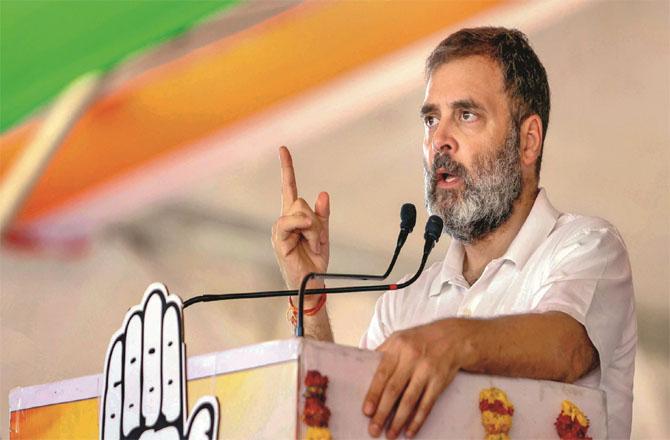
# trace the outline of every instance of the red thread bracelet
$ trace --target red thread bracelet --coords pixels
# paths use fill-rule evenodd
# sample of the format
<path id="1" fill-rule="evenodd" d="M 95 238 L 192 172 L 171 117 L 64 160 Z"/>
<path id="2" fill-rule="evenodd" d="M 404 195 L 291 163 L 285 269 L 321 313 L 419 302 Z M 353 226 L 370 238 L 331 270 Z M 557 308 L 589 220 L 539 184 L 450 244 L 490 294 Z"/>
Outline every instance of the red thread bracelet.
<path id="1" fill-rule="evenodd" d="M 322 293 L 317 303 L 314 307 L 304 310 L 304 314 L 308 316 L 312 316 L 318 313 L 322 309 L 326 302 L 327 295 Z M 291 324 L 296 325 L 297 321 L 297 308 L 293 303 L 291 297 L 289 297 L 289 308 L 287 311 L 287 318 Z"/>

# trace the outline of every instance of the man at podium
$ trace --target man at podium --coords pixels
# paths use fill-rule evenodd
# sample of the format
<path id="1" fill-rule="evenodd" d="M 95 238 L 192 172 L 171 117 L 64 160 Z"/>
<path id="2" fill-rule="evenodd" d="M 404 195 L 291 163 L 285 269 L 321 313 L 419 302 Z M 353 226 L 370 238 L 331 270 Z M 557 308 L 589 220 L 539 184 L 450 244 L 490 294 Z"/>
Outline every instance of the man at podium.
<path id="1" fill-rule="evenodd" d="M 441 42 L 427 58 L 425 99 L 420 110 L 424 126 L 423 152 L 426 203 L 430 212 L 444 219 L 444 232 L 453 238 L 443 260 L 426 269 L 413 286 L 381 295 L 360 346 L 385 353 L 361 407 L 370 420 L 369 433 L 378 437 L 386 425 L 386 437 L 395 438 L 403 431 L 411 438 L 421 427 L 436 400 L 459 370 L 488 374 L 571 382 L 604 390 L 607 396 L 609 437 L 618 438 L 630 437 L 634 360 L 637 338 L 631 272 L 625 245 L 614 227 L 602 219 L 558 212 L 550 203 L 546 190 L 539 187 L 540 163 L 549 120 L 550 96 L 546 71 L 522 32 L 500 28 L 461 29 Z M 289 288 L 296 289 L 307 272 L 326 272 L 329 258 L 329 195 L 320 193 L 313 208 L 299 197 L 290 153 L 284 146 L 279 150 L 282 170 L 282 214 L 273 227 L 272 240 L 279 266 Z M 333 341 L 324 297 L 307 297 L 306 301 L 305 334 L 316 339 Z M 312 281 L 308 288 L 324 288 L 323 281 Z"/>

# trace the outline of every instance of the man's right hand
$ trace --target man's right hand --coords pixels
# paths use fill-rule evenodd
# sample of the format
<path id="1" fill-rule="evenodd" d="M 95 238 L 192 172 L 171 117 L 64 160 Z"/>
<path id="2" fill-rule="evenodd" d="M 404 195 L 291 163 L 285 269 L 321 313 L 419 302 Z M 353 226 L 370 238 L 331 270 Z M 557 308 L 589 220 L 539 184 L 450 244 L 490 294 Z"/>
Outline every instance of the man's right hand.
<path id="1" fill-rule="evenodd" d="M 328 266 L 329 256 L 329 233 L 328 226 L 330 210 L 328 193 L 322 192 L 318 195 L 313 211 L 304 199 L 298 197 L 297 187 L 293 165 L 292 158 L 288 149 L 282 146 L 279 151 L 281 165 L 282 187 L 282 214 L 272 227 L 272 243 L 283 278 L 290 289 L 298 289 L 304 276 L 311 272 L 325 272 Z M 315 295 L 310 295 L 305 298 L 306 307 L 311 307 L 319 298 Z M 307 288 L 321 288 L 325 284 L 320 280 L 311 280 Z"/>

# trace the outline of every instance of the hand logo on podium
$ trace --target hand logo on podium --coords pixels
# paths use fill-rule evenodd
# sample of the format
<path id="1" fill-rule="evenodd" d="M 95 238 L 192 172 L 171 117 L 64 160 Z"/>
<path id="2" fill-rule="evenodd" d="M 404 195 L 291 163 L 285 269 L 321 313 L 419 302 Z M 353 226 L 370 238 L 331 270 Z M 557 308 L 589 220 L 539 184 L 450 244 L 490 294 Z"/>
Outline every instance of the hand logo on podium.
<path id="1" fill-rule="evenodd" d="M 183 340 L 182 302 L 176 295 L 169 295 L 165 286 L 156 282 L 147 288 L 142 303 L 128 310 L 122 326 L 112 338 L 107 352 L 105 364 L 105 384 L 100 410 L 100 438 L 105 440 L 134 438 L 147 439 L 213 439 L 217 437 L 219 418 L 218 403 L 215 397 L 209 396 L 200 398 L 187 421 L 185 350 Z"/>

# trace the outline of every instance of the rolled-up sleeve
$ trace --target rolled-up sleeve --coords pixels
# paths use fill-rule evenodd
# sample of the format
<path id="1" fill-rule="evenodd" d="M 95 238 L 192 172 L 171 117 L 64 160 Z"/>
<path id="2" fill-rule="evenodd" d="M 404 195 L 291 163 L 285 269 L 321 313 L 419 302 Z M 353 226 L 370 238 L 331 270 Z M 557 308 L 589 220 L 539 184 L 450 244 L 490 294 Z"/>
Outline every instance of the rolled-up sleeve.
<path id="1" fill-rule="evenodd" d="M 633 292 L 631 272 L 626 249 L 620 237 L 612 227 L 601 227 L 583 231 L 560 245 L 555 251 L 555 255 L 547 277 L 540 290 L 534 310 L 539 312 L 552 311 L 564 312 L 583 324 L 600 357 L 601 370 L 610 365 L 616 349 L 621 343 L 622 335 L 634 309 Z"/>
<path id="2" fill-rule="evenodd" d="M 608 411 L 608 438 L 629 438 L 631 425 L 633 380 L 637 334 L 632 277 L 627 251 L 621 238 L 613 227 L 607 226 L 587 229 L 562 242 L 555 250 L 554 257 L 544 282 L 535 296 L 536 300 L 534 312 L 561 311 L 571 316 L 583 325 L 599 356 L 599 369 L 576 382 L 586 386 L 595 386 L 606 391 Z"/>

